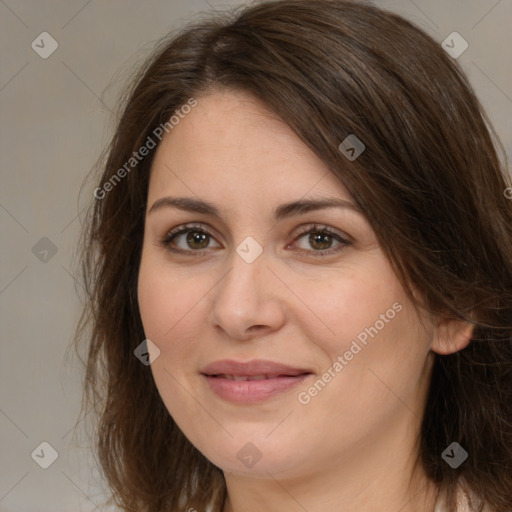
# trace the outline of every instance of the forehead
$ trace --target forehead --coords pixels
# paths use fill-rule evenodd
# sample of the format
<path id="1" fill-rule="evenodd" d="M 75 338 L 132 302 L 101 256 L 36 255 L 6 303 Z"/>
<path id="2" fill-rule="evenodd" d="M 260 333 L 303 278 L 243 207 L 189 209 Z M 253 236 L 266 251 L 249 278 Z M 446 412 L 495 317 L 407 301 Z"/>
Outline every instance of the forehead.
<path id="1" fill-rule="evenodd" d="M 240 91 L 222 90 L 197 98 L 197 105 L 187 114 L 164 136 L 155 156 L 152 167 L 149 192 L 150 198 L 155 198 L 160 193 L 171 190 L 181 193 L 222 197 L 243 195 L 246 201 L 261 199 L 262 192 L 267 198 L 275 197 L 282 201 L 284 195 L 293 200 L 311 193 L 317 196 L 350 198 L 349 193 L 328 167 L 295 133 L 290 127 L 253 96 Z"/>

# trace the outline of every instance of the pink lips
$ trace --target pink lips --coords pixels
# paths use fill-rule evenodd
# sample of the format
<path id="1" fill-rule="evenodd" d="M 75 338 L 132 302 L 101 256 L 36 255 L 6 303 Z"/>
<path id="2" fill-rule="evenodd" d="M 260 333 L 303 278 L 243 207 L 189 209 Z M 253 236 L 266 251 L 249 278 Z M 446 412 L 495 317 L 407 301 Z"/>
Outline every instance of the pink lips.
<path id="1" fill-rule="evenodd" d="M 212 363 L 201 370 L 211 388 L 217 395 L 226 400 L 237 403 L 252 403 L 265 400 L 277 394 L 288 390 L 300 383 L 312 373 L 309 369 L 296 368 L 270 361 L 260 360 L 254 360 L 246 362 L 239 362 L 232 360 L 223 360 Z"/>

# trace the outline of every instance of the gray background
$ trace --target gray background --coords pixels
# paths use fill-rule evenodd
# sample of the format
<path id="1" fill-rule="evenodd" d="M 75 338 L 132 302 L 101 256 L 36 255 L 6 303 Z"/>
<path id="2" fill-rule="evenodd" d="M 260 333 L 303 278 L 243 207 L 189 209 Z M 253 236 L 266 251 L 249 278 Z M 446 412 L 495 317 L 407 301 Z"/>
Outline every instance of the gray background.
<path id="1" fill-rule="evenodd" d="M 85 189 L 78 202 L 80 184 L 97 159 L 113 130 L 115 99 L 136 65 L 144 59 L 157 39 L 191 19 L 197 19 L 210 9 L 240 5 L 239 1 L 191 0 L 110 1 L 88 0 L 56 1 L 0 0 L 1 74 L 0 80 L 1 124 L 0 154 L 2 178 L 0 193 L 1 264 L 0 275 L 1 346 L 0 373 L 0 511 L 99 511 L 102 497 L 86 438 L 73 441 L 71 430 L 77 418 L 80 404 L 81 370 L 77 359 L 64 358 L 80 311 L 80 301 L 75 290 L 73 251 L 80 227 L 80 213 L 92 199 L 92 190 Z M 512 154 L 512 0 L 376 0 L 379 4 L 414 20 L 440 43 L 455 30 L 469 42 L 469 49 L 458 57 L 505 145 L 509 158 Z M 30 455 L 44 440 L 58 452 L 58 457 L 48 469 L 42 469 Z M 60 45 L 46 60 L 40 57 L 30 45 L 46 30 Z M 49 456 L 48 450 L 37 449 L 41 460 Z"/>

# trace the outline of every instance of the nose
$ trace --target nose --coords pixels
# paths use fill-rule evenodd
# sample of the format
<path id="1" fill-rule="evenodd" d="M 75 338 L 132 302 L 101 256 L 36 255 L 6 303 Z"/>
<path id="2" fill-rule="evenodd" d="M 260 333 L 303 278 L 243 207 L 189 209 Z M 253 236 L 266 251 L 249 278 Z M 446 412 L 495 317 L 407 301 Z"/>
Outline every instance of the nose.
<path id="1" fill-rule="evenodd" d="M 233 339 L 242 340 L 248 340 L 256 336 L 262 336 L 279 329 L 285 321 L 285 315 L 281 293 L 284 293 L 282 283 L 270 269 L 264 251 L 255 261 L 248 263 L 237 252 L 233 250 L 233 255 L 230 261 L 230 269 L 213 290 L 212 319 L 216 328 L 224 331 L 226 335 Z"/>

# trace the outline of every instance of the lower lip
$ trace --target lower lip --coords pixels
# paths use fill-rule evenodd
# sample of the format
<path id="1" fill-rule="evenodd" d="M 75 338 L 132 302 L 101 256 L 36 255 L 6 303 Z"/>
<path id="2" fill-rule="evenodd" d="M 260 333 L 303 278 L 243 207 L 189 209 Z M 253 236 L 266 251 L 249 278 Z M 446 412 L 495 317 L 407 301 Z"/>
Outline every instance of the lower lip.
<path id="1" fill-rule="evenodd" d="M 219 396 L 225 400 L 236 403 L 243 404 L 248 404 L 263 401 L 289 390 L 301 383 L 312 374 L 304 374 L 297 376 L 283 376 L 274 378 L 258 380 L 237 381 L 220 377 L 204 376 L 212 390 Z"/>

